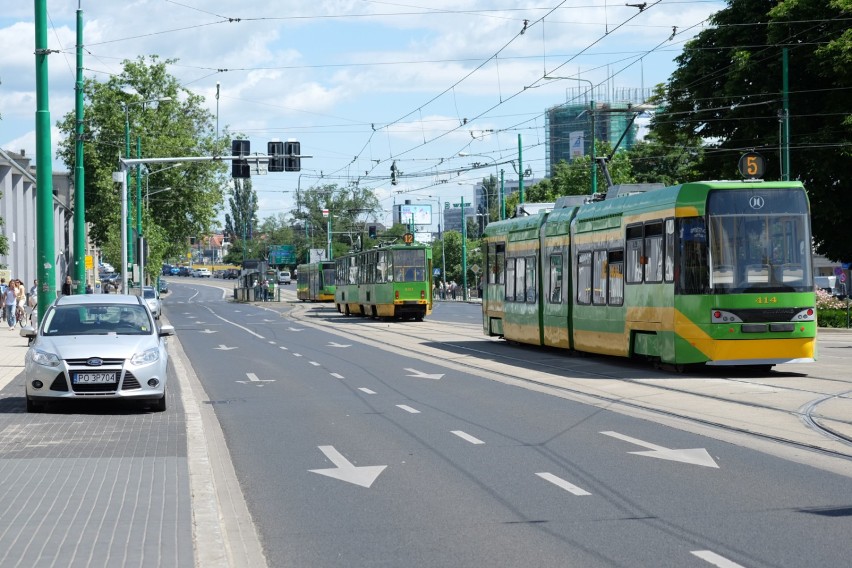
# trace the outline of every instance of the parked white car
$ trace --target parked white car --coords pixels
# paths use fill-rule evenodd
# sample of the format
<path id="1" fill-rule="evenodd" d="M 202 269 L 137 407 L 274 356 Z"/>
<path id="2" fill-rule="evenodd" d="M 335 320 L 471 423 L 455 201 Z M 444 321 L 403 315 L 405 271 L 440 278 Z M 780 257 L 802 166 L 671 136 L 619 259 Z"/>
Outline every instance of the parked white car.
<path id="1" fill-rule="evenodd" d="M 209 278 L 213 277 L 209 269 L 205 268 L 200 268 L 195 270 L 194 269 L 193 276 L 201 278 L 205 277 Z"/>

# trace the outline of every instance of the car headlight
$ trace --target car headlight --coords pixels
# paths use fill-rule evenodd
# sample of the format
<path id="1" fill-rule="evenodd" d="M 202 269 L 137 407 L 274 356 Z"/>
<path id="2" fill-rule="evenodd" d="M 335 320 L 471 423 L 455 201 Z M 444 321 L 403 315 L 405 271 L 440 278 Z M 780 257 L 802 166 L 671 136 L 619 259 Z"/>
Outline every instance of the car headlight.
<path id="1" fill-rule="evenodd" d="M 31 350 L 32 361 L 37 364 L 49 367 L 58 367 L 60 364 L 60 358 L 55 354 L 37 349 Z"/>
<path id="2" fill-rule="evenodd" d="M 135 354 L 131 359 L 131 363 L 138 366 L 143 365 L 151 364 L 159 360 L 159 348 L 152 348 L 140 353 Z"/>

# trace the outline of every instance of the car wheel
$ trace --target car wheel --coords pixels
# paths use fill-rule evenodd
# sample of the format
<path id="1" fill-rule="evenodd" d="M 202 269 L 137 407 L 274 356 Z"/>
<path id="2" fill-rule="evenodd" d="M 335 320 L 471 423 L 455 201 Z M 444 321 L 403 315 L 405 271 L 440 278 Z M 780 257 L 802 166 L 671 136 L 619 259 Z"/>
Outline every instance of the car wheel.
<path id="1" fill-rule="evenodd" d="M 39 413 L 43 411 L 43 405 L 39 403 L 34 402 L 30 397 L 26 397 L 26 409 L 28 413 Z"/>
<path id="2" fill-rule="evenodd" d="M 154 410 L 157 412 L 163 412 L 167 410 L 167 404 L 166 395 L 164 391 L 163 397 L 157 400 L 153 406 Z"/>

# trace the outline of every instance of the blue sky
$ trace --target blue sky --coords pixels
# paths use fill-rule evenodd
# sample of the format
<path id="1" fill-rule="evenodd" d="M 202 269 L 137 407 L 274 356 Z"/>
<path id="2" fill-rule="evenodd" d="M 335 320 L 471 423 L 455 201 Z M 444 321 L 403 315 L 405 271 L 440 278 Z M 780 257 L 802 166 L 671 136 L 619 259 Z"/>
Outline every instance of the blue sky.
<path id="1" fill-rule="evenodd" d="M 130 0 L 122 2 L 83 0 L 86 75 L 104 80 L 121 69 L 121 60 L 152 54 L 180 60 L 169 70 L 184 86 L 204 96 L 211 112 L 216 113 L 215 84 L 220 82 L 219 127 L 249 134 L 253 151 L 265 151 L 267 140 L 296 138 L 307 156 L 301 172 L 252 177 L 260 199 L 260 217 L 289 213 L 295 205 L 295 189 L 320 183 L 357 184 L 375 189 L 389 217 L 392 206 L 406 199 L 452 201 L 472 195 L 472 186 L 495 168 L 465 171 L 472 163 L 517 162 L 519 134 L 523 144 L 523 165 L 537 177 L 545 175 L 544 110 L 587 88 L 589 83 L 568 79 L 546 80 L 545 76 L 580 77 L 597 85 L 596 100 L 618 100 L 623 89 L 648 89 L 667 79 L 685 42 L 707 26 L 706 19 L 725 5 L 717 0 L 648 1 L 644 11 L 614 0 L 476 1 L 384 2 L 364 0 L 299 2 L 244 0 Z M 34 3 L 4 1 L 0 24 L 0 148 L 35 155 Z M 61 51 L 50 56 L 50 111 L 53 124 L 74 106 L 76 0 L 48 0 L 50 48 Z M 403 175 L 398 186 L 390 185 L 390 165 L 394 159 Z M 505 164 L 506 177 L 517 179 L 512 164 Z"/>

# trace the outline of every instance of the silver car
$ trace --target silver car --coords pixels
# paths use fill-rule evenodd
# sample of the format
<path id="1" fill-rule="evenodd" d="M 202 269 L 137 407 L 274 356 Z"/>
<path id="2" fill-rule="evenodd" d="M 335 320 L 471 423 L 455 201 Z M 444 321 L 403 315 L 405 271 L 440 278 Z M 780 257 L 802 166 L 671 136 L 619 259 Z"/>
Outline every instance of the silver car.
<path id="1" fill-rule="evenodd" d="M 144 286 L 142 290 L 142 295 L 151 312 L 155 319 L 159 320 L 161 315 L 161 304 L 159 292 L 153 286 Z"/>
<path id="2" fill-rule="evenodd" d="M 144 401 L 158 411 L 166 411 L 166 392 L 168 356 L 165 337 L 175 334 L 173 326 L 165 325 L 158 327 L 143 298 L 133 295 L 103 294 L 61 296 L 49 307 L 38 329 L 23 327 L 20 333 L 32 341 L 25 358 L 25 381 L 27 412 L 40 412 L 47 402 L 76 399 L 119 399 Z"/>

